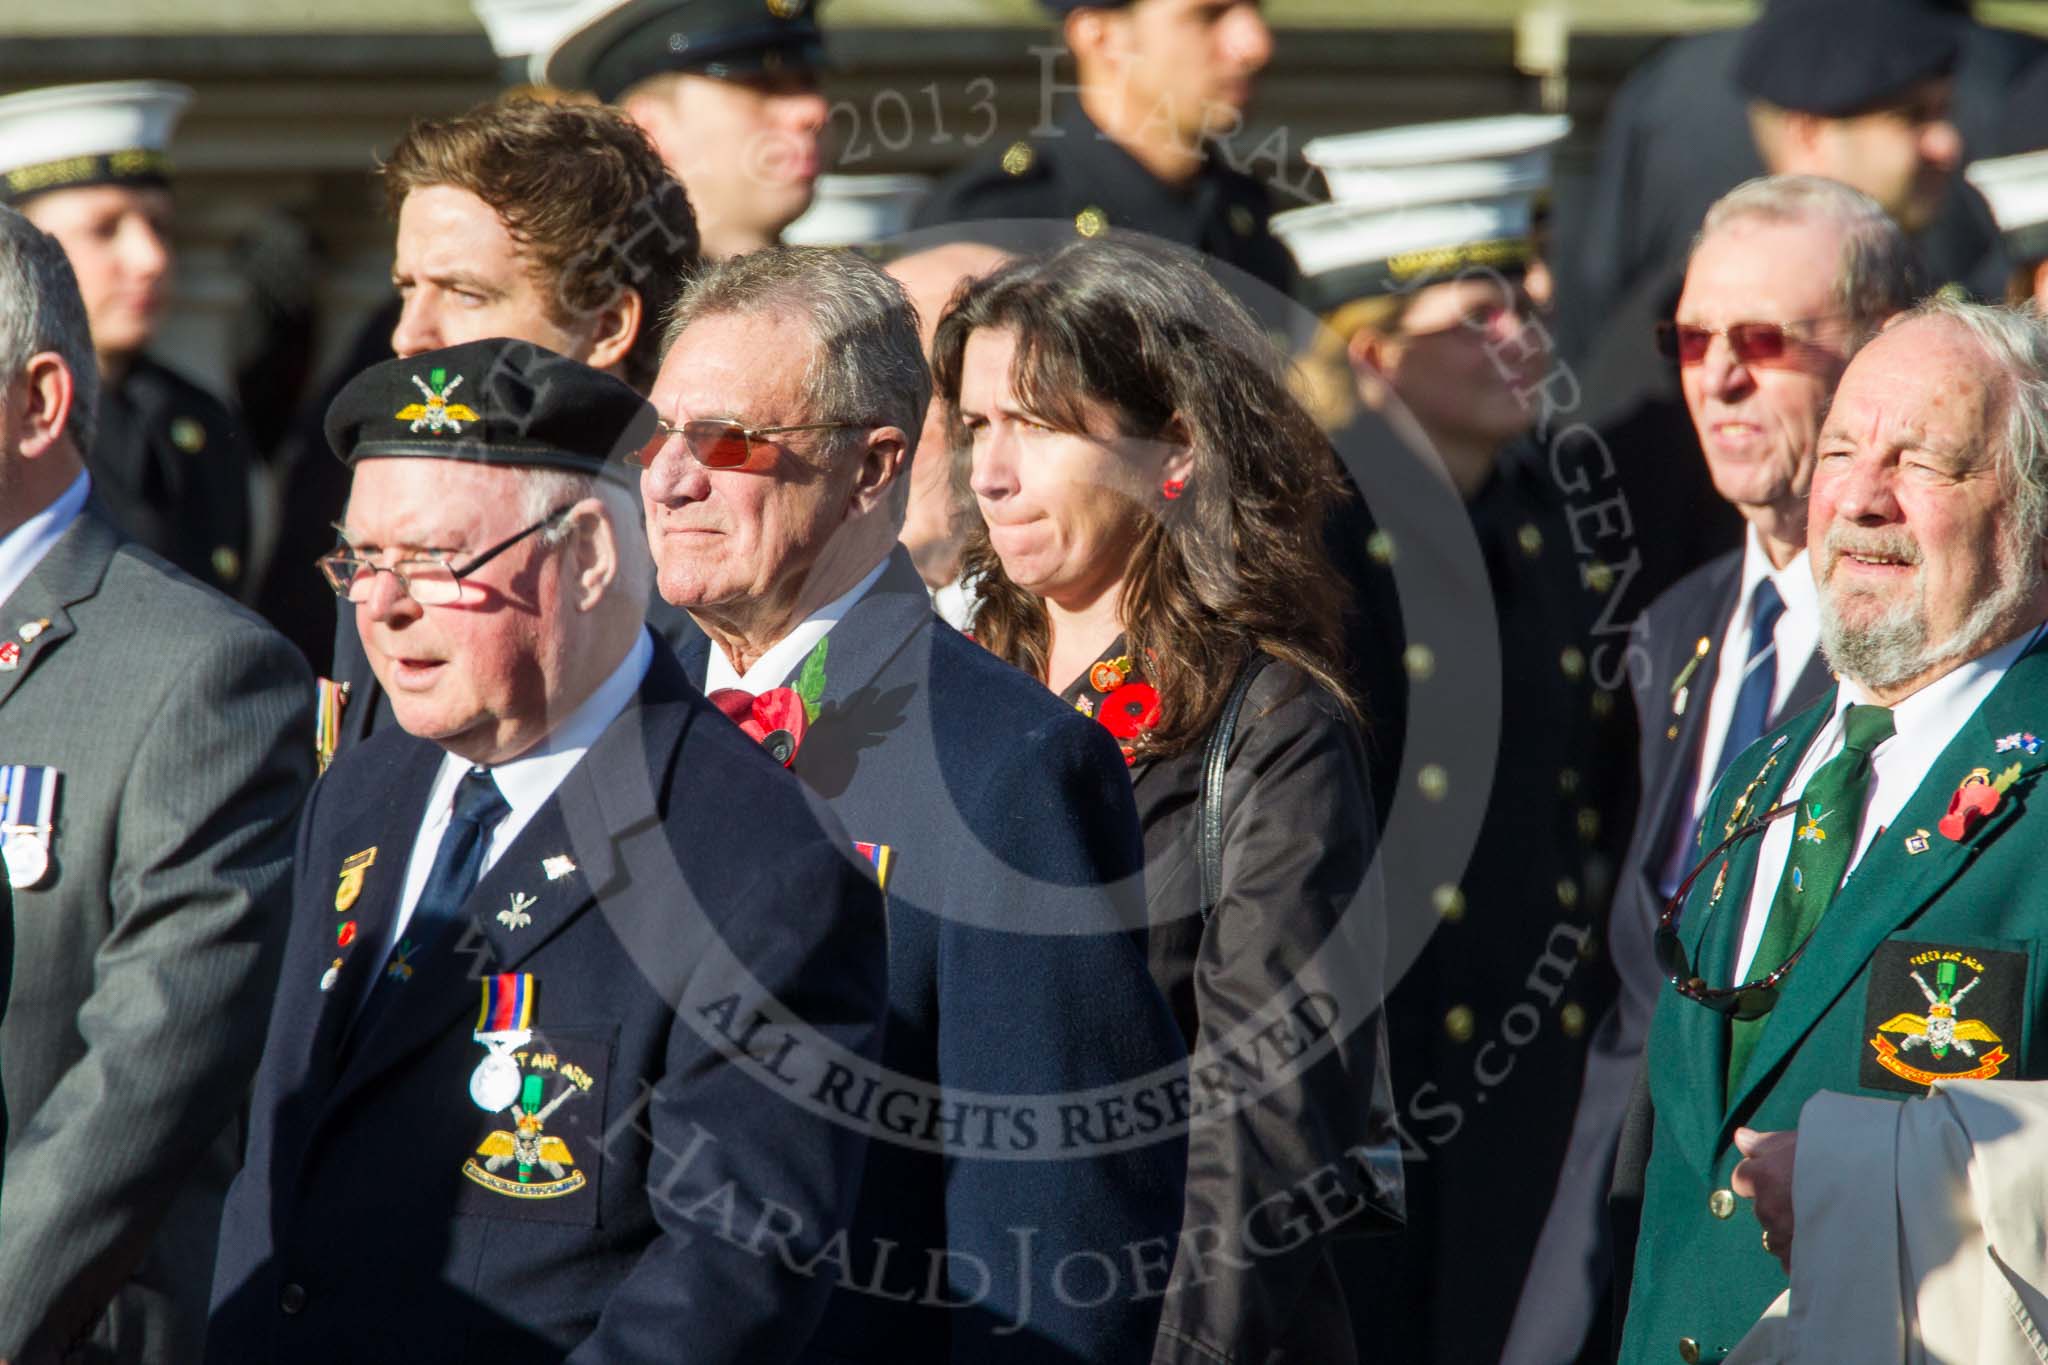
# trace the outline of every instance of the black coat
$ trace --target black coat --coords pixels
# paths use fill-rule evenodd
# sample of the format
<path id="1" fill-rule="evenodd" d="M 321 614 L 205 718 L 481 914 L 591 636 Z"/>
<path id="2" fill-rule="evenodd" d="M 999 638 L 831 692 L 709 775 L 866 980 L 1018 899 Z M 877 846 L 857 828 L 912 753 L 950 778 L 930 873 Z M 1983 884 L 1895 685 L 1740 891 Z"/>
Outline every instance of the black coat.
<path id="1" fill-rule="evenodd" d="M 857 841 L 889 847 L 890 1019 L 885 1060 L 895 1076 L 1036 1113 L 1029 1132 L 1013 1117 L 973 1118 L 958 1141 L 875 1140 L 853 1229 L 854 1263 L 863 1277 L 879 1241 L 895 1245 L 894 1260 L 922 1269 L 933 1252 L 949 1253 L 944 1293 L 975 1302 L 951 1309 L 843 1289 L 833 1295 L 810 1360 L 878 1365 L 1061 1365 L 1142 1361 L 1157 1327 L 1160 1300 L 1141 1283 L 1135 1258 L 1168 1259 L 1180 1220 L 1186 1149 L 1177 1129 L 1144 1104 L 1183 1082 L 1186 1049 L 1147 970 L 1138 902 L 1139 834 L 1124 764 L 1107 734 L 937 618 L 906 551 L 896 546 L 883 574 L 825 636 L 824 693 L 792 766 Z M 1084 1098 L 1154 1074 L 1165 1078 L 1129 1103 Z M 701 636 L 681 657 L 691 678 L 704 680 L 712 644 Z M 1050 1278 L 1068 1257 L 1072 1290 L 1063 1297 Z M 980 1295 L 968 1262 L 989 1266 L 993 1283 Z M 1115 1287 L 1100 1304 L 1101 1278 L 1103 1264 L 1115 1265 Z"/>
<path id="2" fill-rule="evenodd" d="M 721 1361 L 741 1365 L 797 1360 L 821 1318 L 833 1273 L 801 1273 L 852 1213 L 867 1145 L 865 1128 L 832 1119 L 808 1097 L 836 1065 L 857 1069 L 879 1059 L 886 1008 L 885 935 L 880 893 L 834 821 L 690 686 L 660 648 L 635 701 L 605 731 L 473 891 L 463 939 L 423 960 L 365 1036 L 342 1047 L 354 1004 L 381 962 L 345 943 L 384 943 L 442 750 L 393 728 L 341 758 L 314 789 L 299 832 L 292 931 L 252 1103 L 247 1162 L 228 1195 L 206 1358 L 224 1364 L 605 1362 Z M 539 997 L 532 1045 L 520 1053 L 523 1080 L 564 1105 L 544 1121 L 554 1179 L 538 1189 L 490 1175 L 510 1122 L 470 1102 L 482 974 L 531 972 Z M 351 856 L 376 853 L 349 896 Z"/>
<path id="3" fill-rule="evenodd" d="M 1389 833 L 1389 885 L 1410 887 L 1390 899 L 1389 1035 L 1406 1159 L 1409 1219 L 1404 1237 L 1338 1248 L 1365 1361 L 1492 1361 L 1499 1353 L 1565 1151 L 1591 1031 L 1614 992 L 1601 938 L 1614 869 L 1633 803 L 1627 702 L 1601 682 L 1619 684 L 1620 643 L 1596 633 L 1610 593 L 1577 546 L 1567 503 L 1543 460 L 1518 443 L 1500 455 L 1490 480 L 1464 509 L 1492 616 L 1494 688 L 1463 711 L 1475 732 L 1497 718 L 1498 736 L 1470 857 L 1439 884 L 1415 886 L 1401 866 L 1435 853 Z M 1472 690 L 1477 660 L 1460 658 L 1448 643 L 1474 623 L 1408 611 L 1394 620 L 1360 624 L 1355 647 L 1405 662 L 1407 696 L 1394 801 L 1423 809 L 1422 838 L 1448 843 L 1462 780 L 1453 766 L 1446 787 L 1435 786 L 1429 768 L 1457 761 L 1418 736 L 1417 714 L 1433 689 Z M 1364 558 L 1364 570 L 1384 576 L 1445 574 L 1446 547 L 1395 529 L 1392 555 Z M 1434 929 L 1419 950 L 1403 946 L 1410 925 L 1434 912 Z M 1418 489 L 1431 476 L 1418 466 L 1411 476 Z"/>
<path id="4" fill-rule="evenodd" d="M 233 416 L 218 399 L 169 368 L 145 356 L 137 356 L 119 384 L 107 388 L 100 397 L 98 427 L 87 460 L 97 496 L 112 520 L 128 535 L 203 582 L 233 596 L 246 596 L 251 527 L 251 453 Z"/>
<path id="5" fill-rule="evenodd" d="M 1354 1359 L 1353 1331 L 1330 1247 L 1338 1237 L 1387 1232 L 1402 1210 L 1398 1168 L 1394 1155 L 1381 976 L 1384 924 L 1377 871 L 1378 834 L 1356 728 L 1332 698 L 1290 665 L 1270 663 L 1248 691 L 1230 749 L 1222 791 L 1222 879 L 1214 909 L 1204 918 L 1197 827 L 1205 746 L 1134 765 L 1130 774 L 1145 838 L 1150 967 L 1193 1052 L 1194 1092 L 1210 1101 L 1236 1094 L 1244 1106 L 1191 1127 L 1183 1238 L 1200 1228 L 1223 1229 L 1222 1248 L 1255 1268 L 1242 1271 L 1220 1256 L 1200 1264 L 1184 1250 L 1178 1272 L 1190 1283 L 1166 1296 L 1155 1362 L 1233 1360 L 1271 1365 L 1338 1365 Z M 1296 1059 L 1325 1035 L 1338 1040 L 1326 1053 L 1303 1064 Z M 1102 700 L 1083 678 L 1067 698 Z"/>

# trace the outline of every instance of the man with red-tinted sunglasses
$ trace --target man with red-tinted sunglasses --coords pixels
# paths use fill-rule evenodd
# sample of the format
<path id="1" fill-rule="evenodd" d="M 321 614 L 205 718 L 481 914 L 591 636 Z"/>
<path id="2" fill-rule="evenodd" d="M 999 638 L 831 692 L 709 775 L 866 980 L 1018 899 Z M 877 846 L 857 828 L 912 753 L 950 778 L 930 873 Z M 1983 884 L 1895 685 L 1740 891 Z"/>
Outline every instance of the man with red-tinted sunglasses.
<path id="1" fill-rule="evenodd" d="M 1650 943 L 1663 904 L 1698 856 L 1691 834 L 1709 794 L 1731 760 L 1772 725 L 1818 698 L 1830 681 L 1818 652 L 1821 611 L 1806 551 L 1807 496 L 1822 417 L 1852 354 L 1919 293 L 1921 274 L 1913 247 L 1877 201 L 1841 183 L 1807 175 L 1754 178 L 1712 205 L 1693 249 L 1674 318 L 1659 325 L 1655 342 L 1673 360 L 1715 490 L 1746 522 L 1743 543 L 1689 574 L 1656 600 L 1632 631 L 1630 665 L 1640 732 L 1641 801 L 1611 912 L 1610 939 L 1623 990 L 1589 1054 L 1569 1156 L 1524 1290 L 1506 1360 L 1571 1358 L 1590 1328 L 1600 1287 L 1580 1267 L 1608 1265 L 1605 1195 L 1658 989 L 1663 983 Z M 1614 1270 L 1624 1286 L 1634 1239 L 1621 1230 L 1633 1213 L 1617 1208 Z"/>

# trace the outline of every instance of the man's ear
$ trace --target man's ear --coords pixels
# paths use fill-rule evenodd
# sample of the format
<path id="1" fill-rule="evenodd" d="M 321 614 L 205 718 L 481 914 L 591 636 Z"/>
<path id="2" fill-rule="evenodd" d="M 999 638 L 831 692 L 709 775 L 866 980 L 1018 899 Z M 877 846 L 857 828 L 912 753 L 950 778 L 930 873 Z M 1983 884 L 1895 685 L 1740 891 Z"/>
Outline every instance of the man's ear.
<path id="1" fill-rule="evenodd" d="M 910 460 L 910 443 L 901 428 L 883 426 L 868 431 L 852 490 L 849 518 L 863 516 L 891 499 L 900 481 L 906 489 Z"/>
<path id="2" fill-rule="evenodd" d="M 592 318 L 594 330 L 587 364 L 593 369 L 608 370 L 621 367 L 639 336 L 644 317 L 644 304 L 639 291 L 629 286 L 622 286 L 611 301 Z"/>
<path id="3" fill-rule="evenodd" d="M 603 500 L 594 495 L 577 504 L 568 518 L 572 531 L 569 539 L 570 561 L 569 590 L 575 610 L 587 612 L 596 609 L 618 577 L 621 568 L 619 539 L 606 512 Z"/>
<path id="4" fill-rule="evenodd" d="M 22 434 L 15 455 L 28 459 L 39 458 L 53 449 L 64 436 L 76 397 L 75 385 L 69 368 L 55 352 L 39 352 L 29 358 L 17 382 L 23 389 Z"/>

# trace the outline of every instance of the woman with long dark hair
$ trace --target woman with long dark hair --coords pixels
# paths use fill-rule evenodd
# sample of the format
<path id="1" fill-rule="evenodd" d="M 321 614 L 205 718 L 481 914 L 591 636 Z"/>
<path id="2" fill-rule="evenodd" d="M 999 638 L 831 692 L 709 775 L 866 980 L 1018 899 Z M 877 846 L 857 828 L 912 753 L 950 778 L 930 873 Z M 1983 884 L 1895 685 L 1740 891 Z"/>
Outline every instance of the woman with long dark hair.
<path id="1" fill-rule="evenodd" d="M 967 572 L 981 595 L 975 637 L 1106 725 L 1124 745 L 1145 837 L 1150 966 L 1191 1047 L 1189 1173 L 1181 1233 L 1154 1360 L 1346 1363 L 1355 1357 L 1343 1295 L 1327 1252 L 1331 1236 L 1384 1228 L 1400 1211 L 1398 1163 L 1386 1154 L 1374 811 L 1365 781 L 1357 709 L 1340 677 L 1340 593 L 1319 536 L 1336 481 L 1328 443 L 1289 392 L 1280 356 L 1248 313 L 1188 258 L 1118 244 L 1084 243 L 1013 264 L 962 287 L 939 326 L 933 350 L 938 386 L 971 446 L 971 486 L 984 522 L 968 537 Z"/>

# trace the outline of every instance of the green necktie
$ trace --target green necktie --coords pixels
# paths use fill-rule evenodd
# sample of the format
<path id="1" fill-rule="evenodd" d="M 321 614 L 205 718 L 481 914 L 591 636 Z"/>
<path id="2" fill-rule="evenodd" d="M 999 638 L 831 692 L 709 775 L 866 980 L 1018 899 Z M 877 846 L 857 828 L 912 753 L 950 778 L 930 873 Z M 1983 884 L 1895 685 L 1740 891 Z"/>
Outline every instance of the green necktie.
<path id="1" fill-rule="evenodd" d="M 1796 811 L 1792 845 L 1748 977 L 1755 981 L 1776 968 L 1802 943 L 1826 911 L 1844 878 L 1852 857 L 1870 777 L 1872 751 L 1895 733 L 1892 710 L 1877 705 L 1850 705 L 1843 713 L 1843 748 L 1807 782 Z M 1726 1087 L 1731 1101 L 1749 1057 L 1767 1021 L 1768 1015 L 1752 1020 L 1733 1020 Z"/>

